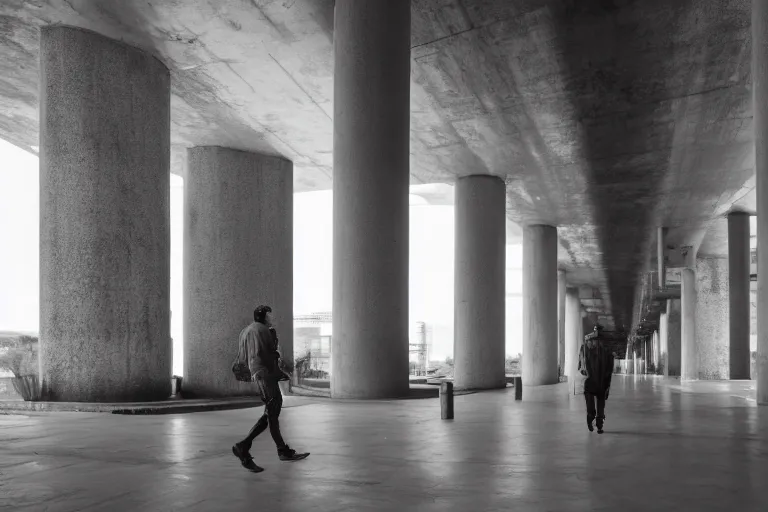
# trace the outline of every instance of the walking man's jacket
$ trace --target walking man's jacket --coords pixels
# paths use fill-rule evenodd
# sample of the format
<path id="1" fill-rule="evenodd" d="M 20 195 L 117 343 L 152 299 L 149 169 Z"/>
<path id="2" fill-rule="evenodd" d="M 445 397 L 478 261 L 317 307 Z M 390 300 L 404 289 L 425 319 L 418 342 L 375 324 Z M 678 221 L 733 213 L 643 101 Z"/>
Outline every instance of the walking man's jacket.
<path id="1" fill-rule="evenodd" d="M 586 378 L 584 382 L 584 392 L 607 398 L 614 366 L 614 359 L 612 351 L 610 347 L 604 345 L 595 332 L 587 336 L 580 350 L 579 359 L 579 370 Z"/>
<path id="2" fill-rule="evenodd" d="M 239 360 L 246 360 L 252 376 L 266 377 L 269 376 L 277 377 L 281 375 L 278 365 L 279 354 L 277 350 L 276 340 L 269 328 L 265 324 L 258 322 L 253 322 L 241 331 L 239 339 Z"/>

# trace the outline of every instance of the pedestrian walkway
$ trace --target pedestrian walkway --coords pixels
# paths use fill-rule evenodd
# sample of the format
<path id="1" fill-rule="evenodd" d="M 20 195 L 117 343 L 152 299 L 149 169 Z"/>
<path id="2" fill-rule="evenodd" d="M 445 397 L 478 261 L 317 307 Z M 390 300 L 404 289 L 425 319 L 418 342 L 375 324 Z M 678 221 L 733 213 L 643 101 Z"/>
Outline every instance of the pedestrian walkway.
<path id="1" fill-rule="evenodd" d="M 749 382 L 687 385 L 652 377 L 616 375 L 608 404 L 605 435 L 587 432 L 582 396 L 515 402 L 513 389 L 455 397 L 456 420 L 440 421 L 438 399 L 372 402 L 289 399 L 280 419 L 285 438 L 297 449 L 313 452 L 307 461 L 280 463 L 267 433 L 256 441 L 253 452 L 256 463 L 265 467 L 264 473 L 252 474 L 242 469 L 229 450 L 233 442 L 244 436 L 262 409 L 250 409 L 161 416 L 122 416 L 92 413 L 40 413 L 23 416 L 0 416 L 0 510 L 59 511 L 93 510 L 268 511 L 516 511 L 587 512 L 591 511 L 768 511 L 768 409 L 757 408 L 749 396 Z"/>

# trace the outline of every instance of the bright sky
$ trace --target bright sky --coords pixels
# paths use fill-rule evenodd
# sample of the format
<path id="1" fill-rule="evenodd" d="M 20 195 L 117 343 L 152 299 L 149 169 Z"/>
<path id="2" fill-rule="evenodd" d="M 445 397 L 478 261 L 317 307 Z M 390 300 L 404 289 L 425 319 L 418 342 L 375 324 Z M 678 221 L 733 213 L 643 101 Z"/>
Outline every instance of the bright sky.
<path id="1" fill-rule="evenodd" d="M 0 139 L 0 237 L 4 242 L 0 257 L 0 330 L 37 331 L 39 326 L 39 187 L 38 158 Z M 424 321 L 433 328 L 433 351 L 430 359 L 442 359 L 453 354 L 453 292 L 454 206 L 427 206 L 418 196 L 411 196 L 410 263 L 410 322 Z M 294 310 L 296 314 L 330 311 L 332 302 L 332 192 L 324 191 L 296 194 L 294 201 Z M 182 291 L 183 181 L 179 176 L 171 175 L 171 286 L 172 336 L 174 340 L 174 374 L 181 375 L 183 366 L 182 353 Z M 507 354 L 514 355 L 522 351 L 522 299 L 507 298 Z M 522 293 L 522 252 L 519 246 L 507 246 L 507 293 Z"/>

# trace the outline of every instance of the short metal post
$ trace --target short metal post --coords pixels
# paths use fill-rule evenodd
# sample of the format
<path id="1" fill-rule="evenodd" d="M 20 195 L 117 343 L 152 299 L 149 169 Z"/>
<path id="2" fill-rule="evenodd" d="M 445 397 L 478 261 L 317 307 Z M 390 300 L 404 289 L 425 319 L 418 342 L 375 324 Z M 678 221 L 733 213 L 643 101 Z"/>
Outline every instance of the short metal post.
<path id="1" fill-rule="evenodd" d="M 454 419 L 453 382 L 442 382 L 440 386 L 440 395 L 441 417 L 442 420 L 450 419 Z"/>
<path id="2" fill-rule="evenodd" d="M 522 400 L 522 378 L 519 376 L 515 377 L 514 378 L 515 396 L 515 400 Z"/>

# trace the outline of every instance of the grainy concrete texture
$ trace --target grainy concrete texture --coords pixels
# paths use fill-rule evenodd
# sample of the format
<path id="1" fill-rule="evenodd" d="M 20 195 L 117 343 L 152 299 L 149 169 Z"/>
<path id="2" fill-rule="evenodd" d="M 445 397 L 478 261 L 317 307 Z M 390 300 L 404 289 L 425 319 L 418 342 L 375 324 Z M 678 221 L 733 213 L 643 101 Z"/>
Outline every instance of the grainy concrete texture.
<path id="1" fill-rule="evenodd" d="M 565 316 L 566 312 L 566 298 L 567 278 L 565 270 L 559 269 L 557 278 L 558 294 L 557 298 L 558 324 L 558 361 L 559 371 L 564 375 L 565 365 L 565 338 L 566 320 Z"/>
<path id="2" fill-rule="evenodd" d="M 681 309 L 681 299 L 673 299 L 668 301 L 667 330 L 667 371 L 666 375 L 672 377 L 681 377 L 681 361 L 682 351 L 681 340 L 682 332 Z"/>
<path id="3" fill-rule="evenodd" d="M 198 147 L 189 150 L 189 166 L 185 183 L 184 268 L 184 375 L 183 388 L 185 395 L 205 397 L 232 396 L 257 393 L 253 385 L 236 381 L 230 369 L 238 349 L 238 336 L 241 330 L 252 321 L 254 308 L 263 303 L 273 308 L 273 322 L 278 334 L 281 352 L 286 360 L 293 360 L 293 163 L 281 158 L 217 147 Z"/>
<path id="4" fill-rule="evenodd" d="M 757 216 L 764 222 L 758 222 L 757 229 L 758 254 L 768 255 L 768 222 L 764 221 L 768 216 L 768 142 L 768 0 L 753 0 L 752 5 L 753 10 L 751 27 L 752 31 L 753 51 L 752 58 L 753 90 L 755 166 L 757 205 Z M 758 258 L 757 267 L 757 358 L 756 362 L 757 398 L 758 404 L 768 404 L 768 313 L 768 258 Z"/>
<path id="5" fill-rule="evenodd" d="M 505 370 L 506 260 L 505 197 L 503 180 L 492 176 L 466 176 L 457 181 L 455 218 L 456 225 L 454 272 L 455 331 L 454 336 L 454 383 L 457 389 L 480 389 L 503 388 L 506 384 Z"/>
<path id="6" fill-rule="evenodd" d="M 565 316 L 565 339 L 564 362 L 564 373 L 568 378 L 568 382 L 572 382 L 577 378 L 578 370 L 578 356 L 579 350 L 583 341 L 581 309 L 578 297 L 578 289 L 574 288 L 567 288 L 566 293 Z"/>
<path id="7" fill-rule="evenodd" d="M 40 316 L 41 370 L 44 398 L 59 401 L 137 401 L 166 399 L 171 391 L 169 188 L 170 138 L 170 75 L 165 66 L 151 55 L 91 32 L 59 26 L 42 30 L 40 53 Z"/>
<path id="8" fill-rule="evenodd" d="M 751 362 L 750 347 L 751 314 L 750 285 L 750 216 L 742 212 L 735 212 L 728 215 L 728 257 L 727 261 L 728 297 L 729 352 L 728 357 L 730 379 L 749 379 Z"/>
<path id="9" fill-rule="evenodd" d="M 760 83 L 761 74 L 751 72 L 752 40 L 750 30 L 752 1 L 668 0 L 582 2 L 554 0 L 414 0 L 407 44 L 411 69 L 410 112 L 410 180 L 412 184 L 451 183 L 466 174 L 494 174 L 507 180 L 507 216 L 516 223 L 557 225 L 560 234 L 559 265 L 568 271 L 569 284 L 596 287 L 604 300 L 595 312 L 607 328 L 633 326 L 635 291 L 651 255 L 657 226 L 668 226 L 669 267 L 676 267 L 679 246 L 702 247 L 703 255 L 727 255 L 727 228 L 712 221 L 734 208 L 755 211 L 755 166 L 753 82 Z M 38 144 L 39 27 L 55 22 L 81 26 L 158 54 L 173 74 L 172 157 L 174 171 L 183 175 L 186 147 L 215 145 L 282 156 L 295 163 L 295 191 L 329 189 L 334 168 L 334 74 L 334 4 L 334 0 L 187 0 L 183 2 L 56 0 L 3 0 L 0 11 L 0 136 L 32 152 Z"/>
<path id="10" fill-rule="evenodd" d="M 768 411 L 754 406 L 754 392 L 742 383 L 696 382 L 684 385 L 658 378 L 614 376 L 607 411 L 605 435 L 587 432 L 583 396 L 536 401 L 514 401 L 512 389 L 455 397 L 455 421 L 441 421 L 438 399 L 395 402 L 315 400 L 295 403 L 289 398 L 280 419 L 283 433 L 290 446 L 313 453 L 306 461 L 290 464 L 278 461 L 272 441 L 265 433 L 255 441 L 252 454 L 265 471 L 255 475 L 244 470 L 230 452 L 231 443 L 243 437 L 262 410 L 258 409 L 153 417 L 66 413 L 0 417 L 0 469 L 3 486 L 0 495 L 0 509 L 17 511 L 142 510 L 186 511 L 253 510 L 338 512 L 377 511 L 543 512 L 676 511 L 719 512 L 736 508 L 745 512 L 764 512 L 768 493 L 763 477 L 768 471 Z"/>
<path id="11" fill-rule="evenodd" d="M 669 316 L 668 312 L 670 307 L 669 300 L 665 301 L 661 313 L 660 311 L 659 330 L 659 351 L 660 349 L 658 374 L 667 376 L 669 375 L 668 366 L 669 353 L 668 334 L 669 324 L 668 320 Z"/>
<path id="12" fill-rule="evenodd" d="M 409 108 L 410 66 L 409 49 L 411 21 L 410 2 L 383 0 L 338 0 L 335 4 L 334 142 L 333 147 L 334 178 L 333 187 L 333 320 L 331 394 L 337 398 L 386 398 L 403 396 L 408 392 L 409 180 Z"/>
<path id="13" fill-rule="evenodd" d="M 730 379 L 729 356 L 729 299 L 728 260 L 723 258 L 698 258 L 696 271 L 697 287 L 697 299 L 695 319 L 698 356 L 698 371 L 700 379 Z M 747 322 L 747 333 L 750 326 Z"/>
<path id="14" fill-rule="evenodd" d="M 538 225 L 525 227 L 523 238 L 523 357 L 522 376 L 523 384 L 527 386 L 553 384 L 558 382 L 558 328 L 557 305 L 557 229 L 551 226 Z"/>
<path id="15" fill-rule="evenodd" d="M 697 328 L 696 320 L 697 298 L 695 262 L 694 263 L 694 268 L 685 268 L 682 270 L 681 305 L 681 378 L 684 380 L 693 380 L 698 379 L 699 375 L 698 370 L 699 366 Z"/>

